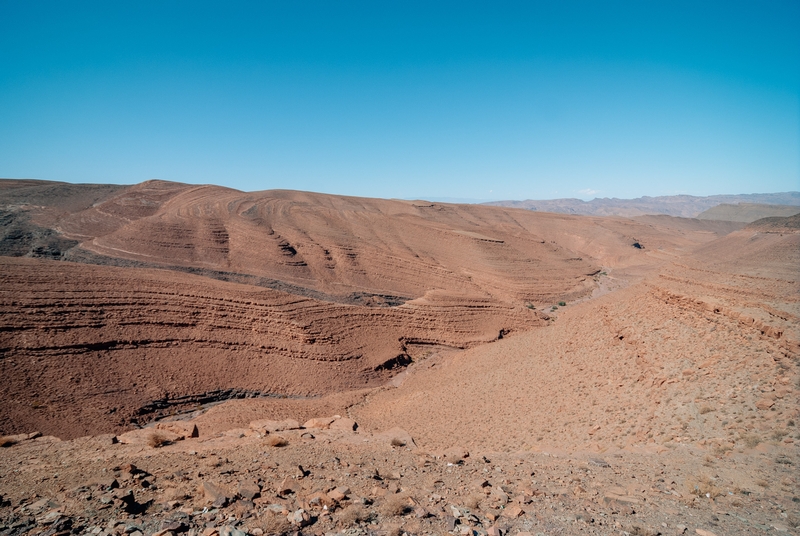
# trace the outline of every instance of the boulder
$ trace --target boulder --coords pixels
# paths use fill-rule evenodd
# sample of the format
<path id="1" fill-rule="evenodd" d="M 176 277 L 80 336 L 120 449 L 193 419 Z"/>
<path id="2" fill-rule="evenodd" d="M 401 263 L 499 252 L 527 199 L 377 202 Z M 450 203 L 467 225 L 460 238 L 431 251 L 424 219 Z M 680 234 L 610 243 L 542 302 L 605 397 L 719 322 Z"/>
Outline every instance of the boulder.
<path id="1" fill-rule="evenodd" d="M 342 430 L 350 432 L 355 431 L 358 427 L 357 423 L 352 419 L 345 417 L 334 420 L 328 427 L 332 430 Z"/>
<path id="2" fill-rule="evenodd" d="M 225 488 L 211 481 L 205 481 L 198 487 L 198 492 L 203 495 L 206 502 L 214 504 L 227 504 L 233 495 Z"/>
<path id="3" fill-rule="evenodd" d="M 184 421 L 171 421 L 169 422 L 160 422 L 155 425 L 155 429 L 169 431 L 182 436 L 182 439 L 187 438 L 196 438 L 200 436 L 196 425 L 192 423 Z"/>
<path id="4" fill-rule="evenodd" d="M 335 420 L 342 418 L 337 415 L 332 417 L 314 418 L 309 420 L 304 423 L 303 428 L 310 429 L 328 429 Z"/>
<path id="5" fill-rule="evenodd" d="M 254 480 L 250 479 L 244 479 L 239 482 L 237 490 L 238 495 L 243 498 L 248 500 L 252 500 L 260 495 L 260 488 Z"/>
<path id="6" fill-rule="evenodd" d="M 376 438 L 384 440 L 392 446 L 401 447 L 416 447 L 416 444 L 410 434 L 403 429 L 395 427 L 384 432 L 376 435 Z"/>
<path id="7" fill-rule="evenodd" d="M 265 433 L 263 432 L 270 433 L 288 430 L 300 429 L 299 423 L 295 420 L 291 419 L 287 419 L 282 421 L 268 420 L 261 420 L 253 421 L 249 424 L 249 428 L 255 431 Z"/>

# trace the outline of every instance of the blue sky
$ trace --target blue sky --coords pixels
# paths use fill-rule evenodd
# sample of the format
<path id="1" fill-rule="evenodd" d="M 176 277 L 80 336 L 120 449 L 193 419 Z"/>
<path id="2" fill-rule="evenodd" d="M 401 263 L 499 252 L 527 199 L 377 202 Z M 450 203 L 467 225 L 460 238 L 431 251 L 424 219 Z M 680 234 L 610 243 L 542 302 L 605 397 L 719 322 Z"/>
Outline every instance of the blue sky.
<path id="1" fill-rule="evenodd" d="M 406 2 L 125 2 L 0 2 L 0 177 L 129 184 L 153 178 L 193 183 L 214 183 L 244 190 L 284 188 L 373 197 L 495 199 L 626 197 L 650 195 L 775 192 L 800 189 L 800 2 L 789 2 Z"/>

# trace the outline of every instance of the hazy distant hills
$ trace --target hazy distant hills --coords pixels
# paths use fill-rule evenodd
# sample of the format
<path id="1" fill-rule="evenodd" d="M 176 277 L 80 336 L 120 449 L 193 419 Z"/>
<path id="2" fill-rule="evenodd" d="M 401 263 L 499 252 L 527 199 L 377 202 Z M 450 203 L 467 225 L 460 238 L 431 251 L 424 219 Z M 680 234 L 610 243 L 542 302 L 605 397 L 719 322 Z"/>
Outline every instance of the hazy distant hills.
<path id="1" fill-rule="evenodd" d="M 800 192 L 791 192 L 764 194 L 719 195 L 703 197 L 684 195 L 651 197 L 647 196 L 634 199 L 597 198 L 587 202 L 579 199 L 569 198 L 549 200 L 499 201 L 484 204 L 539 211 L 583 215 L 632 217 L 645 215 L 662 214 L 679 217 L 694 218 L 708 210 L 723 204 L 732 205 L 745 204 L 800 206 Z M 753 221 L 762 217 L 786 215 L 765 212 L 751 219 L 732 219 L 728 221 Z M 743 217 L 735 210 L 729 209 L 718 214 L 733 217 L 735 212 L 739 218 Z M 705 219 L 725 219 L 717 217 L 717 213 L 712 212 L 710 216 L 706 215 Z"/>
<path id="2" fill-rule="evenodd" d="M 800 206 L 784 205 L 771 205 L 761 204 L 742 203 L 738 204 L 721 204 L 711 208 L 703 212 L 697 216 L 698 219 L 713 220 L 720 220 L 749 223 L 764 218 L 786 218 L 800 213 Z"/>

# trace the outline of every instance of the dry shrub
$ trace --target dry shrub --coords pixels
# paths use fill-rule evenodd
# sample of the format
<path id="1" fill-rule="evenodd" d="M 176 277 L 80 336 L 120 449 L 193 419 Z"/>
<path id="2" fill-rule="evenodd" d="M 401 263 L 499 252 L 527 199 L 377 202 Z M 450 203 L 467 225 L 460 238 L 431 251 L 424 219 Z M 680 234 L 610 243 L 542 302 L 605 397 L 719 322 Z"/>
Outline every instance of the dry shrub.
<path id="1" fill-rule="evenodd" d="M 270 435 L 266 440 L 266 444 L 273 447 L 283 447 L 288 445 L 288 441 L 284 438 L 280 436 L 276 435 Z"/>
<path id="2" fill-rule="evenodd" d="M 705 405 L 700 408 L 699 412 L 701 415 L 709 413 L 715 411 L 715 408 L 712 407 L 708 405 Z"/>
<path id="3" fill-rule="evenodd" d="M 661 534 L 659 531 L 652 529 L 648 527 L 643 527 L 638 525 L 630 526 L 627 532 L 632 536 L 657 536 Z"/>
<path id="4" fill-rule="evenodd" d="M 392 438 L 390 444 L 395 447 L 402 447 L 406 446 L 406 442 L 401 439 L 397 438 Z"/>
<path id="5" fill-rule="evenodd" d="M 380 506 L 379 510 L 382 515 L 386 517 L 397 516 L 403 515 L 410 511 L 412 507 L 407 496 L 402 494 L 395 494 L 387 497 Z"/>
<path id="6" fill-rule="evenodd" d="M 10 447 L 16 444 L 16 440 L 8 436 L 0 436 L 0 448 L 5 448 Z"/>
<path id="7" fill-rule="evenodd" d="M 766 488 L 769 486 L 769 482 L 767 480 L 763 479 L 757 479 L 756 481 L 755 479 L 755 484 L 761 487 Z"/>
<path id="8" fill-rule="evenodd" d="M 732 446 L 725 444 L 718 444 L 713 449 L 713 455 L 719 458 L 723 457 L 732 450 Z"/>
<path id="9" fill-rule="evenodd" d="M 771 434 L 772 439 L 776 441 L 779 441 L 783 439 L 789 433 L 785 430 L 774 430 Z"/>
<path id="10" fill-rule="evenodd" d="M 761 439 L 758 435 L 754 434 L 748 434 L 741 437 L 740 439 L 744 444 L 748 448 L 754 448 L 761 443 Z"/>
<path id="11" fill-rule="evenodd" d="M 357 523 L 364 522 L 370 519 L 370 512 L 360 504 L 352 504 L 343 509 L 339 517 L 340 521 L 346 526 L 351 526 Z"/>
<path id="12" fill-rule="evenodd" d="M 265 535 L 274 536 L 283 536 L 291 533 L 295 530 L 285 515 L 277 513 L 268 512 L 261 515 L 257 521 L 252 524 L 254 528 L 258 528 L 262 529 Z"/>
<path id="13" fill-rule="evenodd" d="M 387 536 L 401 536 L 405 532 L 402 525 L 391 525 L 386 527 L 387 532 Z"/>
<path id="14" fill-rule="evenodd" d="M 148 436 L 147 442 L 148 446 L 154 448 L 158 448 L 162 446 L 168 445 L 170 442 L 167 437 L 158 432 L 154 432 Z"/>
<path id="15" fill-rule="evenodd" d="M 690 493 L 698 497 L 702 497 L 714 499 L 722 494 L 722 491 L 717 487 L 716 487 L 714 479 L 706 475 L 702 475 L 695 481 L 690 481 L 689 483 Z"/>

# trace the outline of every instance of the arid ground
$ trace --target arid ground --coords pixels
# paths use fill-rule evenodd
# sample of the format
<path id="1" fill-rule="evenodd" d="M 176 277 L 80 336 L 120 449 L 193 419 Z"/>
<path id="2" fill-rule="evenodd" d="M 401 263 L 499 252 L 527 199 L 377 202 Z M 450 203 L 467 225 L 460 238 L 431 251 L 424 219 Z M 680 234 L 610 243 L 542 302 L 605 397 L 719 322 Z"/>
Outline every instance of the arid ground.
<path id="1" fill-rule="evenodd" d="M 518 534 L 752 534 L 800 531 L 800 216 L 772 217 L 749 223 L 652 215 L 631 218 L 558 214 L 503 207 L 357 198 L 289 191 L 242 192 L 225 188 L 152 181 L 129 187 L 2 179 L 0 186 L 0 464 L 0 536 L 91 534 L 95 535 L 224 536 L 291 534 L 514 536 Z"/>

